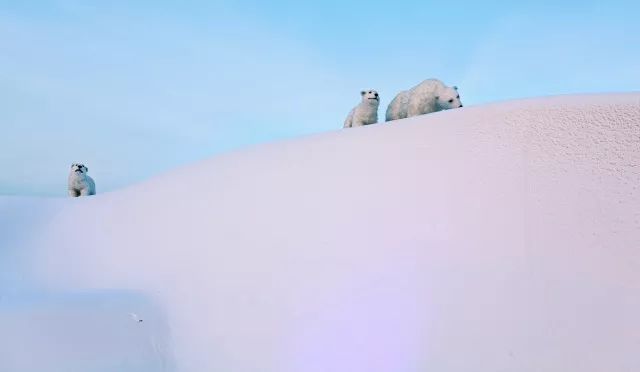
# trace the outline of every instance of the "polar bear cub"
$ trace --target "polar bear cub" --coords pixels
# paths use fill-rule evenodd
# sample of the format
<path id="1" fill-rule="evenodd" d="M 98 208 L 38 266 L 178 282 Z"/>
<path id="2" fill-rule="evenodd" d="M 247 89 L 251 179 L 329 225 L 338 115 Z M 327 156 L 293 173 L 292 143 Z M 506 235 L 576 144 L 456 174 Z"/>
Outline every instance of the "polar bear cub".
<path id="1" fill-rule="evenodd" d="M 95 195 L 96 193 L 95 182 L 91 177 L 87 175 L 88 169 L 84 164 L 73 163 L 71 167 L 70 173 L 68 179 L 68 190 L 69 196 L 74 197 L 82 196 Z"/>
<path id="2" fill-rule="evenodd" d="M 360 103 L 350 111 L 344 123 L 344 128 L 354 127 L 377 123 L 378 119 L 378 111 L 380 99 L 378 92 L 374 90 L 363 91 L 361 93 L 362 99 Z"/>
<path id="3" fill-rule="evenodd" d="M 450 87 L 446 86 L 443 82 L 437 79 L 428 79 L 408 90 L 400 92 L 391 102 L 388 107 L 386 113 L 386 121 L 401 119 L 443 110 L 463 107 L 456 86 Z"/>

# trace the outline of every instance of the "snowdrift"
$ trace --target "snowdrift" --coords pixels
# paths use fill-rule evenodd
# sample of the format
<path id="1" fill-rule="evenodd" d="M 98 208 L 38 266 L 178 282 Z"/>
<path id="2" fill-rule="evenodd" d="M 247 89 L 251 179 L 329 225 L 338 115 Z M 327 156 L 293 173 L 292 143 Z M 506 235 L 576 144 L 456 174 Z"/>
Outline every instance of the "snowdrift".
<path id="1" fill-rule="evenodd" d="M 79 199 L 0 198 L 1 288 L 9 296 L 0 301 L 0 317 L 21 325 L 9 333 L 0 331 L 3 352 L 7 345 L 26 345 L 40 361 L 14 357 L 8 370 L 0 353 L 0 370 L 28 371 L 134 371 L 319 372 L 640 371 L 640 93 L 553 97 L 501 103 L 441 112 L 385 124 L 338 131 L 292 141 L 265 145 L 213 158 L 120 191 Z M 56 341 L 45 331 L 17 337 L 34 314 L 54 301 L 64 330 L 56 330 Z M 96 323 L 112 324 L 90 333 L 67 330 L 96 328 Z M 150 321 L 133 322 L 130 311 Z M 103 347 L 109 358 L 95 358 Z M 55 358 L 60 347 L 68 358 Z M 81 320 L 68 314 L 83 313 Z"/>

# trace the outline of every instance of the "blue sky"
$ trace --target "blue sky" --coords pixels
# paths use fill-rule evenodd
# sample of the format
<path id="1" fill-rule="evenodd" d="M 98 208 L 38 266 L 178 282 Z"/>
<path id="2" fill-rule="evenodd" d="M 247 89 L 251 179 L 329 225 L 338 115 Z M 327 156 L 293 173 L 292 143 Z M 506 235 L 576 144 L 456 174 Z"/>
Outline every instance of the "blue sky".
<path id="1" fill-rule="evenodd" d="M 250 144 L 339 129 L 349 109 L 360 100 L 358 93 L 363 88 L 375 88 L 382 94 L 381 115 L 394 94 L 432 76 L 459 86 L 464 106 L 517 98 L 583 92 L 638 91 L 640 86 L 640 5 L 634 1 L 533 2 L 507 5 L 503 2 L 367 1 L 180 1 L 14 1 L 0 0 L 0 167 L 0 194 L 64 196 L 69 164 L 84 161 L 97 183 L 99 193 L 124 187 L 180 165 Z"/>

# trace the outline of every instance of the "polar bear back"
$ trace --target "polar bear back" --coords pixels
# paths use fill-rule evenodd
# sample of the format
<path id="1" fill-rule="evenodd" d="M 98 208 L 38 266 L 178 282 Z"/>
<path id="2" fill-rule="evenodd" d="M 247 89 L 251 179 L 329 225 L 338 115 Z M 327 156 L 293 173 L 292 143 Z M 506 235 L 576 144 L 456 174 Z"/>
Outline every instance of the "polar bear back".
<path id="1" fill-rule="evenodd" d="M 438 96 L 440 91 L 444 90 L 446 86 L 440 80 L 434 79 L 427 79 L 409 90 L 409 98 L 407 104 L 407 117 L 410 117 L 433 112 L 438 111 L 438 107 L 436 103 L 436 96 Z"/>
<path id="2" fill-rule="evenodd" d="M 406 91 L 401 92 L 392 100 L 387 109 L 386 116 L 386 121 L 396 120 L 438 111 L 444 109 L 439 106 L 436 98 L 444 92 L 451 89 L 446 86 L 443 82 L 437 79 L 427 79 L 417 85 Z"/>
<path id="3" fill-rule="evenodd" d="M 435 98 L 439 92 L 445 90 L 446 86 L 443 82 L 437 79 L 428 79 L 415 86 L 409 90 L 411 96 L 417 96 L 424 99 L 435 100 Z"/>

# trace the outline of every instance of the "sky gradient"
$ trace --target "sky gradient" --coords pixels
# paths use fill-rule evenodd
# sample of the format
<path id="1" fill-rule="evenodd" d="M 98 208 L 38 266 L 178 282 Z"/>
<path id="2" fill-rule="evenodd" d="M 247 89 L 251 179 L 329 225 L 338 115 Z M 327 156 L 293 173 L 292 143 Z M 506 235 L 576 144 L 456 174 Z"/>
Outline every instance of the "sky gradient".
<path id="1" fill-rule="evenodd" d="M 465 106 L 525 97 L 592 92 L 637 91 L 640 86 L 640 4 L 630 1 L 565 3 L 538 1 L 528 4 L 502 4 L 498 2 L 370 1 L 332 1 L 312 2 L 286 1 L 133 1 L 90 2 L 86 1 L 0 1 L 0 166 L 0 194 L 65 196 L 68 167 L 74 162 L 86 163 L 100 193 L 121 188 L 183 164 L 251 144 L 339 129 L 348 111 L 358 102 L 360 89 L 373 88 L 381 93 L 380 117 L 395 94 L 433 76 L 458 87 Z"/>

